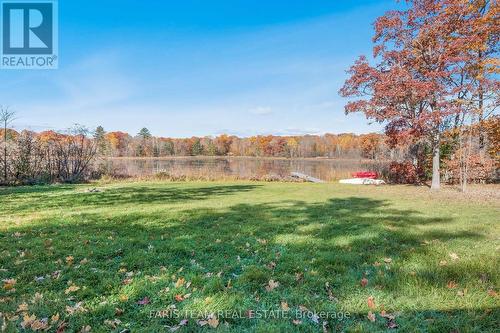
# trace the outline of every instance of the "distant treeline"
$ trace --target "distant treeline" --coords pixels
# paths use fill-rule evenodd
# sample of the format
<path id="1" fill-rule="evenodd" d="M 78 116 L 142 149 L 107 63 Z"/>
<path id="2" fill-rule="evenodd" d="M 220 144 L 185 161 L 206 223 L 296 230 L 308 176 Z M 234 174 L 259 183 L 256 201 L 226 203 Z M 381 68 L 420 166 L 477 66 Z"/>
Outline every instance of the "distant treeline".
<path id="1" fill-rule="evenodd" d="M 114 157 L 154 157 L 177 156 L 237 156 L 301 158 L 312 157 L 349 158 L 367 158 L 388 157 L 389 149 L 386 143 L 385 135 L 372 133 L 360 135 L 350 134 L 336 134 L 293 136 L 275 136 L 271 135 L 242 138 L 225 134 L 215 137 L 168 138 L 152 136 L 147 128 L 144 128 L 135 136 L 122 132 L 105 132 L 102 127 L 98 127 L 95 132 L 95 137 L 98 142 L 99 152 L 103 155 Z"/>
<path id="2" fill-rule="evenodd" d="M 158 157 L 181 156 L 240 156 L 263 157 L 304 158 L 316 158 L 321 157 L 347 159 L 370 159 L 391 162 L 389 168 L 385 174 L 387 179 L 395 183 L 419 183 L 428 179 L 430 174 L 430 146 L 424 141 L 395 141 L 388 135 L 374 133 L 358 135 L 352 134 L 335 134 L 295 136 L 275 136 L 271 135 L 242 138 L 236 136 L 222 135 L 215 137 L 170 138 L 153 136 L 148 129 L 144 128 L 134 136 L 124 132 L 107 132 L 100 126 L 92 131 L 78 126 L 66 132 L 44 131 L 39 133 L 27 130 L 17 131 L 12 129 L 0 130 L 2 149 L 0 149 L 0 163 L 1 169 L 0 184 L 24 184 L 54 182 L 76 182 L 97 177 L 108 171 L 100 170 L 95 157 Z M 492 117 L 488 120 L 459 133 L 448 131 L 442 141 L 443 180 L 450 183 L 458 183 L 463 175 L 471 182 L 489 182 L 498 180 L 497 171 L 500 165 L 499 149 L 500 125 L 500 117 Z M 464 144 L 463 136 L 468 139 Z"/>

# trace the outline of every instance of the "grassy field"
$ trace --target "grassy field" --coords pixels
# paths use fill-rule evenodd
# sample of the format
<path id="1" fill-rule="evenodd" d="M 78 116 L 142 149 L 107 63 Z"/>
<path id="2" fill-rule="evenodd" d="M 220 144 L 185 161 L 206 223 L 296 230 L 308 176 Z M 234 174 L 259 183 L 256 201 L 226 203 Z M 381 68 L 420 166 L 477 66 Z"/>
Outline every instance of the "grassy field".
<path id="1" fill-rule="evenodd" d="M 327 184 L 226 182 L 222 183 L 120 183 L 101 185 L 97 193 L 87 192 L 91 185 L 67 185 L 0 189 L 0 277 L 3 281 L 0 297 L 1 326 L 6 331 L 46 329 L 63 332 L 158 332 L 162 331 L 299 332 L 373 332 L 390 330 L 396 332 L 497 332 L 500 315 L 499 272 L 500 203 L 496 197 L 467 198 L 453 192 L 432 193 L 426 188 L 398 186 L 366 187 Z M 184 321 L 181 315 L 202 317 Z"/>

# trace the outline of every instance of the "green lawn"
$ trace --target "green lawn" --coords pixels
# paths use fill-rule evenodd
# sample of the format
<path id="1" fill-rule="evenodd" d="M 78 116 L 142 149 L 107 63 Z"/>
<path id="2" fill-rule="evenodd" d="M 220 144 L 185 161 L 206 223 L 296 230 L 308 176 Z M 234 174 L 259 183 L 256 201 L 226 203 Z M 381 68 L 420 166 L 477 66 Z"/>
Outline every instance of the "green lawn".
<path id="1" fill-rule="evenodd" d="M 255 332 L 373 332 L 386 330 L 404 332 L 497 332 L 500 315 L 499 230 L 500 202 L 490 198 L 472 200 L 450 192 L 432 193 L 426 188 L 398 186 L 366 187 L 331 184 L 225 182 L 221 183 L 122 183 L 102 185 L 99 193 L 86 192 L 91 185 L 69 185 L 0 189 L 0 278 L 4 281 L 0 293 L 1 323 L 7 332 L 50 327 L 50 332 L 66 326 L 66 332 L 90 331 L 155 332 L 175 330 L 179 332 L 210 331 Z M 174 308 L 187 314 L 224 313 L 226 317 L 208 322 L 191 319 L 186 322 L 163 311 Z M 232 318 L 240 315 L 253 314 L 256 318 Z"/>

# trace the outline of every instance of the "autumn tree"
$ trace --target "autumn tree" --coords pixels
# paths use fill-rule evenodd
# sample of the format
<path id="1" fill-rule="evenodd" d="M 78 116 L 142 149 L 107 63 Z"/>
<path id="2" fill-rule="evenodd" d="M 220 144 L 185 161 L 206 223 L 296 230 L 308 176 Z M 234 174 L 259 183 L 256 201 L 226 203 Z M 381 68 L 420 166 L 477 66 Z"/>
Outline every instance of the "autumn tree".
<path id="1" fill-rule="evenodd" d="M 432 189 L 440 189 L 440 155 L 441 135 L 463 111 L 461 102 L 466 95 L 476 95 L 473 86 L 456 79 L 464 76 L 467 70 L 464 66 L 472 67 L 480 61 L 476 58 L 466 56 L 469 46 L 464 42 L 485 31 L 476 28 L 464 29 L 463 25 L 471 26 L 480 24 L 478 20 L 462 20 L 458 11 L 469 3 L 475 3 L 479 1 L 447 0 L 409 0 L 409 9 L 402 11 L 390 11 L 375 21 L 374 52 L 375 65 L 371 65 L 365 56 L 360 57 L 348 72 L 350 76 L 340 91 L 342 96 L 352 98 L 345 108 L 347 113 L 362 112 L 370 119 L 386 124 L 386 131 L 389 135 L 398 139 L 410 137 L 414 141 L 422 139 L 428 143 L 432 152 Z"/>
<path id="2" fill-rule="evenodd" d="M 230 147 L 232 143 L 232 138 L 225 134 L 221 134 L 223 135 L 218 136 L 214 141 L 217 151 L 219 155 L 227 155 L 230 150 Z"/>
<path id="3" fill-rule="evenodd" d="M 126 154 L 128 142 L 130 141 L 130 135 L 124 132 L 116 131 L 118 132 L 110 132 L 105 135 L 106 140 L 109 144 L 113 152 L 114 157 L 115 156 L 123 156 Z"/>
<path id="4" fill-rule="evenodd" d="M 378 149 L 381 142 L 379 135 L 378 135 L 374 133 L 370 133 L 372 134 L 362 135 L 361 137 L 360 144 L 362 152 L 363 157 L 373 159 L 375 159 L 376 154 L 377 150 Z"/>
<path id="5" fill-rule="evenodd" d="M 8 136 L 8 126 L 13 120 L 15 116 L 15 112 L 7 107 L 0 106 L 0 122 L 3 128 L 3 179 L 6 184 L 8 180 L 8 156 L 7 158 L 8 150 L 8 146 L 7 142 Z"/>

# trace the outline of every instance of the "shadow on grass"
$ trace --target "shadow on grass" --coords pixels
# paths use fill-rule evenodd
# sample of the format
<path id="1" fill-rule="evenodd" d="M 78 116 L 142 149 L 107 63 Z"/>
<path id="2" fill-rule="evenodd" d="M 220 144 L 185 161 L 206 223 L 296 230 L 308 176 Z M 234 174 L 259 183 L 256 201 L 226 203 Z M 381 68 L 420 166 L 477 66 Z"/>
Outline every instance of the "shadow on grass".
<path id="1" fill-rule="evenodd" d="M 239 204 L 223 209 L 201 209 L 172 212 L 126 212 L 129 203 L 179 202 L 254 190 L 257 186 L 239 185 L 180 189 L 160 189 L 144 187 L 107 191 L 89 199 L 78 199 L 76 194 L 70 199 L 56 198 L 66 204 L 124 205 L 124 212 L 107 216 L 96 214 L 82 213 L 70 221 L 53 218 L 44 220 L 35 227 L 15 227 L 21 236 L 13 242 L 10 234 L 0 235 L 2 251 L 15 249 L 27 252 L 31 269 L 24 269 L 25 264 L 14 265 L 15 256 L 2 258 L 2 266 L 12 267 L 19 281 L 19 293 L 29 293 L 34 276 L 42 276 L 53 271 L 63 270 L 62 280 L 55 285 L 42 285 L 48 291 L 62 295 L 68 281 L 89 287 L 77 300 L 92 303 L 103 299 L 116 300 L 119 294 L 129 293 L 131 302 L 120 305 L 126 310 L 121 320 L 154 330 L 165 324 L 176 324 L 171 319 L 147 320 L 148 311 L 163 308 L 173 302 L 175 291 L 159 296 L 166 287 L 171 287 L 177 276 L 184 276 L 196 289 L 190 299 L 176 305 L 180 309 L 196 308 L 206 297 L 226 299 L 214 305 L 203 304 L 204 308 L 212 310 L 233 309 L 240 310 L 278 308 L 281 300 L 286 299 L 291 306 L 303 305 L 315 311 L 350 311 L 354 317 L 341 322 L 331 322 L 329 327 L 339 330 L 382 331 L 386 329 L 383 317 L 374 323 L 366 321 L 366 297 L 373 294 L 386 311 L 398 313 L 396 321 L 402 331 L 426 331 L 447 332 L 457 329 L 469 331 L 487 331 L 496 327 L 495 316 L 499 315 L 499 305 L 476 305 L 451 298 L 435 303 L 435 293 L 446 295 L 448 281 L 453 280 L 462 285 L 474 283 L 484 275 L 497 278 L 494 267 L 483 265 L 439 267 L 439 257 L 433 244 L 448 244 L 462 241 L 472 245 L 483 237 L 474 231 L 455 231 L 441 226 L 454 223 L 450 217 L 430 218 L 417 211 L 396 209 L 386 201 L 360 197 L 338 198 L 314 204 L 297 201 L 283 201 L 271 204 Z M 297 328 L 288 321 L 267 322 L 263 321 L 227 320 L 234 331 L 256 330 L 271 331 L 317 331 L 318 327 L 311 321 Z M 84 322 L 96 328 L 102 323 L 95 320 L 113 314 L 115 306 L 111 301 L 109 306 L 95 307 L 89 312 L 67 318 L 69 323 L 79 328 Z M 88 258 L 90 262 L 78 270 L 55 261 L 70 255 L 77 260 Z M 123 284 L 120 268 L 141 273 L 135 276 L 133 288 Z M 280 282 L 277 292 L 266 292 L 264 287 L 270 278 Z M 147 296 L 152 303 L 141 308 L 134 302 Z M 370 280 L 367 288 L 360 288 L 359 282 L 364 276 Z M 154 283 L 146 276 L 159 276 L 159 282 Z M 327 282 L 330 286 L 330 293 L 324 288 Z M 378 302 L 376 312 L 383 309 Z M 45 239 L 52 239 L 49 248 Z"/>
<path id="2" fill-rule="evenodd" d="M 6 189 L 4 193 L 0 192 L 0 202 L 5 203 L 4 207 L 0 207 L 0 212 L 9 213 L 14 213 L 19 211 L 58 208 L 97 207 L 103 207 L 134 204 L 134 205 L 163 203 L 165 204 L 183 202 L 205 200 L 215 196 L 220 196 L 231 195 L 243 192 L 247 192 L 259 187 L 261 185 L 218 185 L 202 187 L 184 188 L 180 188 L 174 185 L 170 187 L 148 186 L 121 187 L 117 188 L 105 188 L 102 192 L 86 193 L 84 188 L 82 188 L 82 193 L 75 192 L 59 193 L 76 188 L 70 185 L 63 186 L 47 186 L 31 189 L 27 187 L 16 189 Z M 19 199 L 23 199 L 23 194 L 29 194 L 24 202 L 19 203 Z M 52 195 L 47 199 L 48 193 Z M 9 210 L 8 204 L 12 205 Z M 10 194 L 11 196 L 5 197 Z"/>

